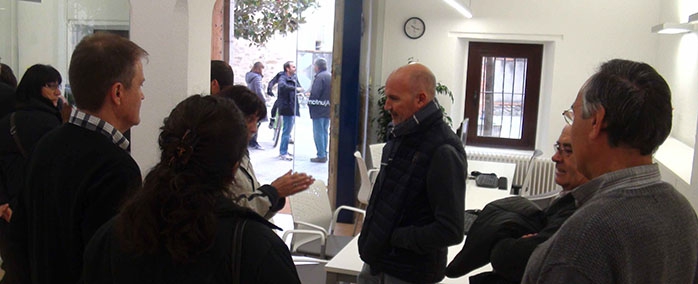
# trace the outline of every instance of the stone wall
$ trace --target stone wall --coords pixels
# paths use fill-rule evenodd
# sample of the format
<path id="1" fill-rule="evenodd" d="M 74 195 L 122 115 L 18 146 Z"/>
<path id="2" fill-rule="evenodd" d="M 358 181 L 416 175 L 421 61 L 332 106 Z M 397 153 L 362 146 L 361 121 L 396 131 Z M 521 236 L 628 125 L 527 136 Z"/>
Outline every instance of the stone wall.
<path id="1" fill-rule="evenodd" d="M 284 36 L 275 35 L 265 46 L 257 46 L 246 40 L 242 39 L 233 39 L 230 62 L 234 72 L 234 80 L 235 84 L 245 85 L 245 74 L 250 71 L 254 63 L 258 61 L 262 62 L 265 66 L 262 82 L 265 89 L 268 83 L 278 72 L 283 71 L 283 64 L 288 61 L 296 61 L 296 37 L 294 33 Z"/>

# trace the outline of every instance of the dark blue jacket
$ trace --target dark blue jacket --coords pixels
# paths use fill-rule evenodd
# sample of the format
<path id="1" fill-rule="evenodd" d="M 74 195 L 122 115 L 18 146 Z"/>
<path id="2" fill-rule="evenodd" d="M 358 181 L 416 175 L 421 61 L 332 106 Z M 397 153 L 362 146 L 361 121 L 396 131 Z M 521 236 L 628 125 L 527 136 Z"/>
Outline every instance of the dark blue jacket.
<path id="1" fill-rule="evenodd" d="M 277 100 L 279 100 L 278 111 L 281 116 L 300 116 L 296 88 L 300 87 L 300 83 L 295 75 L 289 76 L 284 72 L 279 78 L 278 83 L 278 96 Z"/>
<path id="2" fill-rule="evenodd" d="M 331 83 L 331 74 L 326 69 L 316 74 L 310 93 L 310 96 L 308 102 L 308 106 L 311 119 L 322 118 L 330 118 L 330 105 Z"/>

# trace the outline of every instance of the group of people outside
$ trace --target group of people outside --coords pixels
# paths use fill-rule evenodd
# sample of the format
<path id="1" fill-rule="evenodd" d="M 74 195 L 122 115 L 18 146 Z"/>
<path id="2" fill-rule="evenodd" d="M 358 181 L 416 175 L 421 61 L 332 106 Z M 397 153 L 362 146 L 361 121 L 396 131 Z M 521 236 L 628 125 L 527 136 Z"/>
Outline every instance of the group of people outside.
<path id="1" fill-rule="evenodd" d="M 315 180 L 310 175 L 290 171 L 264 186 L 257 180 L 248 154 L 259 126 L 268 116 L 261 85 L 262 64 L 255 63 L 247 77 L 247 86 L 233 85 L 232 68 L 224 62 L 212 61 L 211 95 L 192 95 L 177 104 L 163 122 L 158 138 L 159 160 L 142 178 L 139 166 L 130 155 L 128 129 L 139 124 L 148 53 L 137 44 L 115 35 L 95 34 L 83 38 L 72 53 L 68 74 L 75 105 L 70 107 L 61 97 L 62 75 L 51 66 L 37 64 L 28 69 L 16 87 L 3 78 L 0 99 L 10 96 L 13 107 L 0 119 L 0 186 L 0 252 L 5 272 L 3 283 L 301 283 L 287 246 L 272 230 L 279 229 L 268 220 L 285 205 L 285 197 L 307 189 Z M 564 190 L 544 211 L 547 223 L 540 231 L 497 239 L 490 256 L 494 271 L 477 278 L 485 283 L 689 283 L 698 282 L 698 219 L 687 199 L 662 180 L 652 155 L 671 132 L 672 113 L 670 87 L 649 64 L 615 58 L 605 63 L 582 86 L 572 106 L 562 114 L 567 124 L 555 145 L 556 181 Z M 358 276 L 357 283 L 437 283 L 447 275 L 447 248 L 463 241 L 467 162 L 465 147 L 445 121 L 435 97 L 436 79 L 429 67 L 415 62 L 395 69 L 386 80 L 384 109 L 390 113 L 393 126 L 383 151 L 381 165 L 366 211 L 357 248 L 364 265 Z M 316 74 L 308 99 L 317 149 L 314 162 L 326 162 L 330 75 L 324 60 L 314 62 Z M 287 148 L 298 107 L 297 94 L 302 91 L 293 62 L 287 62 L 278 79 L 278 110 L 284 126 L 279 158 L 293 159 Z M 0 79 L 8 75 L 3 67 Z"/>
<path id="2" fill-rule="evenodd" d="M 263 88 L 263 72 L 266 66 L 261 62 L 255 62 L 250 71 L 245 74 L 245 85 L 266 104 L 266 97 L 276 97 L 270 112 L 270 129 L 277 118 L 280 120 L 281 133 L 278 159 L 286 161 L 293 161 L 293 154 L 289 150 L 289 144 L 293 143 L 292 135 L 296 117 L 301 116 L 299 100 L 298 96 L 307 96 L 307 103 L 310 117 L 313 124 L 313 138 L 316 150 L 316 157 L 310 159 L 311 162 L 320 163 L 326 163 L 329 143 L 331 75 L 327 67 L 327 60 L 320 58 L 313 63 L 314 78 L 311 89 L 306 92 L 299 82 L 297 74 L 297 68 L 294 62 L 288 61 L 283 64 L 283 71 L 278 72 L 268 83 L 266 88 Z M 225 87 L 233 85 L 232 79 L 233 75 L 232 69 L 227 63 L 217 60 L 213 60 L 211 70 L 211 91 L 213 95 Z M 253 149 L 264 150 L 264 146 L 260 145 L 255 134 L 250 141 L 248 146 Z M 264 122 L 268 120 L 266 116 L 258 122 L 257 128 Z M 273 91 L 276 86 L 276 95 Z"/>

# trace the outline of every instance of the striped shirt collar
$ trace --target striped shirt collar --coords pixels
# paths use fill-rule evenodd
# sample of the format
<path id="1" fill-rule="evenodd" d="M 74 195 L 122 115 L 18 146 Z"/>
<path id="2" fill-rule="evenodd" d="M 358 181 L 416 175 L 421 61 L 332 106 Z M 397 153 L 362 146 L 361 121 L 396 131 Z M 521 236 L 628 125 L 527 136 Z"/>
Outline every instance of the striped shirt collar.
<path id="1" fill-rule="evenodd" d="M 116 145 L 125 150 L 127 150 L 130 143 L 122 133 L 107 122 L 103 120 L 98 117 L 91 115 L 74 108 L 71 113 L 71 116 L 68 122 L 75 125 L 89 130 L 98 132 L 110 139 Z"/>
<path id="2" fill-rule="evenodd" d="M 633 167 L 607 173 L 600 176 L 575 189 L 572 193 L 577 203 L 577 207 L 581 206 L 596 195 L 619 189 L 632 189 L 644 187 L 653 184 L 660 183 L 661 179 L 658 164 L 652 164 Z"/>

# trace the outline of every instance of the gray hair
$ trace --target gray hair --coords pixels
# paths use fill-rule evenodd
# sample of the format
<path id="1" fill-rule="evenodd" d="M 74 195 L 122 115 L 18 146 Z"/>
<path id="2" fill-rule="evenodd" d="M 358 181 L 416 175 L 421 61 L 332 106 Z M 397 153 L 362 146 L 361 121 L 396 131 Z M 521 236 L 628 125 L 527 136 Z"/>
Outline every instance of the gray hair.
<path id="1" fill-rule="evenodd" d="M 652 67 L 645 63 L 619 59 L 613 59 L 601 65 L 598 72 L 590 78 L 583 90 L 582 103 L 582 118 L 588 118 L 602 107 L 605 109 L 604 121 L 608 135 L 608 142 L 611 147 L 625 146 L 639 150 L 642 155 L 651 155 L 665 141 L 671 131 L 672 119 L 671 90 L 661 75 Z"/>
<path id="2" fill-rule="evenodd" d="M 327 63 L 325 59 L 324 58 L 320 58 L 315 61 L 314 65 L 317 66 L 320 71 L 324 71 L 327 70 Z"/>

